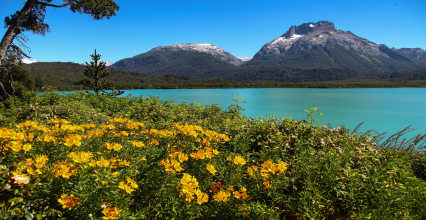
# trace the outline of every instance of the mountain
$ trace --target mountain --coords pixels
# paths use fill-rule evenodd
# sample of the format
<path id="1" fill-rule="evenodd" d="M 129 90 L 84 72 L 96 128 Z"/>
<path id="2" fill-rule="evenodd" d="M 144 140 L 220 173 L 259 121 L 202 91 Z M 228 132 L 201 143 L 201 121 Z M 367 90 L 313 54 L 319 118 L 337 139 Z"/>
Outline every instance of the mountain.
<path id="1" fill-rule="evenodd" d="M 349 31 L 337 30 L 332 22 L 325 21 L 321 21 L 316 23 L 311 22 L 296 26 L 290 27 L 288 31 L 281 36 L 266 44 L 255 54 L 253 59 L 240 66 L 279 66 L 301 68 L 343 68 L 361 72 L 384 72 L 407 71 L 426 67 L 426 62 L 412 57 L 398 51 L 393 50 L 382 44 L 376 44 L 363 38 L 357 36 Z"/>
<path id="2" fill-rule="evenodd" d="M 426 51 L 420 48 L 404 48 L 398 49 L 392 48 L 392 50 L 405 54 L 409 56 L 414 57 L 418 59 L 426 60 Z"/>
<path id="3" fill-rule="evenodd" d="M 144 74 L 148 76 L 163 76 L 168 74 L 172 74 L 178 76 L 187 76 L 196 79 L 224 78 L 230 74 L 237 67 L 235 65 L 217 58 L 210 53 L 188 50 L 184 50 L 178 47 L 158 47 L 153 49 L 148 52 L 133 57 L 120 60 L 107 68 Z"/>
<path id="4" fill-rule="evenodd" d="M 237 66 L 241 64 L 243 61 L 232 55 L 228 52 L 220 48 L 209 43 L 202 44 L 192 43 L 186 43 L 182 44 L 178 44 L 169 46 L 161 46 L 154 48 L 146 53 L 152 54 L 156 53 L 160 51 L 181 51 L 179 50 L 188 51 L 192 51 L 208 53 L 221 60 L 232 64 Z"/>

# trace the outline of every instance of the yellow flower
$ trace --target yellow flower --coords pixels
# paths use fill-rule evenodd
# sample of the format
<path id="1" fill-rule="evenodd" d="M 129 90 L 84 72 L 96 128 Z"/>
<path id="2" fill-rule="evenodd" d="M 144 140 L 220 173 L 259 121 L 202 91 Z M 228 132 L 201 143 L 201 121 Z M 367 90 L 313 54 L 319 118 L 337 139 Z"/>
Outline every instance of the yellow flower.
<path id="1" fill-rule="evenodd" d="M 13 151 L 18 152 L 22 149 L 21 148 L 22 143 L 19 141 L 11 141 L 8 145 L 8 147 L 12 149 Z"/>
<path id="2" fill-rule="evenodd" d="M 207 170 L 214 175 L 217 171 L 213 165 L 208 164 L 206 167 Z"/>
<path id="3" fill-rule="evenodd" d="M 223 191 L 220 191 L 220 192 L 214 195 L 213 198 L 218 202 L 226 202 L 230 200 L 228 199 L 231 195 L 231 193 Z"/>
<path id="4" fill-rule="evenodd" d="M 68 179 L 71 176 L 76 174 L 77 172 L 77 167 L 75 166 L 71 163 L 67 161 L 62 161 L 64 162 L 57 162 L 54 166 L 53 172 L 55 172 L 54 176 L 56 177 L 61 176 Z"/>
<path id="5" fill-rule="evenodd" d="M 96 162 L 97 164 L 97 166 L 104 167 L 108 167 L 109 165 L 109 164 L 108 160 L 105 160 L 102 156 L 100 160 Z"/>
<path id="6" fill-rule="evenodd" d="M 46 142 L 56 142 L 56 138 L 52 136 L 48 135 L 43 135 L 43 140 Z"/>
<path id="7" fill-rule="evenodd" d="M 96 160 L 91 160 L 91 163 L 90 161 L 89 166 L 93 167 L 97 165 L 97 164 Z"/>
<path id="8" fill-rule="evenodd" d="M 241 165 L 241 166 L 246 164 L 246 160 L 241 156 L 238 155 L 237 157 L 236 155 L 233 161 L 236 165 Z"/>
<path id="9" fill-rule="evenodd" d="M 114 172 L 110 174 L 111 176 L 116 177 L 119 175 L 119 172 Z"/>
<path id="10" fill-rule="evenodd" d="M 205 159 L 205 155 L 203 150 L 201 149 L 197 152 L 195 152 L 190 154 L 191 156 L 192 157 L 197 160 L 201 159 L 201 160 Z"/>
<path id="11" fill-rule="evenodd" d="M 205 193 L 199 190 L 197 191 L 196 192 L 197 198 L 197 202 L 200 206 L 203 202 L 204 203 L 208 202 L 208 195 Z"/>
<path id="12" fill-rule="evenodd" d="M 247 171 L 250 176 L 253 176 L 254 174 L 254 172 L 252 168 L 250 167 L 246 169 L 248 170 Z"/>
<path id="13" fill-rule="evenodd" d="M 63 205 L 62 206 L 63 209 L 67 209 L 72 210 L 70 209 L 81 202 L 79 200 L 78 202 L 77 196 L 76 198 L 73 194 L 69 196 L 65 194 L 64 195 L 63 194 L 59 200 L 58 198 L 58 202 Z"/>
<path id="14" fill-rule="evenodd" d="M 179 162 L 183 162 L 188 160 L 189 159 L 187 154 L 183 153 L 184 152 L 179 152 L 178 154 L 178 158 Z"/>
<path id="15" fill-rule="evenodd" d="M 67 155 L 67 157 L 72 158 L 74 162 L 79 163 L 89 162 L 89 159 L 93 157 L 93 154 L 89 151 L 85 152 L 76 152 L 78 153 L 72 152 Z"/>
<path id="16" fill-rule="evenodd" d="M 236 191 L 235 190 L 234 195 L 237 199 L 241 198 L 245 200 L 246 199 L 249 197 L 246 192 L 246 188 L 244 187 L 243 187 L 239 190 L 241 191 Z"/>
<path id="17" fill-rule="evenodd" d="M 23 150 L 26 152 L 32 149 L 32 148 L 31 144 L 24 144 L 23 146 Z"/>
<path id="18" fill-rule="evenodd" d="M 286 171 L 287 170 L 287 166 L 286 163 L 282 162 L 284 161 L 279 161 L 279 164 L 277 166 L 278 170 L 282 173 Z"/>
<path id="19" fill-rule="evenodd" d="M 45 155 L 37 155 L 35 159 L 36 165 L 36 167 L 40 169 L 47 163 L 48 159 L 49 158 Z"/>
<path id="20" fill-rule="evenodd" d="M 63 138 L 61 139 L 66 142 L 64 144 L 64 145 L 69 147 L 76 146 L 81 146 L 81 142 L 82 138 L 80 135 L 76 134 L 74 135 L 70 135 Z"/>
<path id="21" fill-rule="evenodd" d="M 116 142 L 116 143 L 113 144 L 113 149 L 116 151 L 120 151 L 118 150 L 122 149 L 123 146 L 121 144 Z"/>
<path id="22" fill-rule="evenodd" d="M 140 147 L 138 148 L 143 147 L 146 145 L 142 142 L 140 141 L 139 141 L 131 141 L 131 144 L 135 146 L 136 147 Z"/>
<path id="23" fill-rule="evenodd" d="M 119 183 L 119 188 L 125 190 L 126 192 L 130 194 L 134 191 L 135 191 L 134 189 L 138 188 L 138 186 L 135 181 L 134 182 L 131 178 L 127 178 L 127 184 L 123 181 Z"/>
<path id="24" fill-rule="evenodd" d="M 120 161 L 119 164 L 120 165 L 126 166 L 130 166 L 130 162 L 126 160 L 122 160 L 124 161 Z"/>
<path id="25" fill-rule="evenodd" d="M 231 156 L 228 156 L 226 160 L 228 161 L 232 161 L 232 160 Z"/>

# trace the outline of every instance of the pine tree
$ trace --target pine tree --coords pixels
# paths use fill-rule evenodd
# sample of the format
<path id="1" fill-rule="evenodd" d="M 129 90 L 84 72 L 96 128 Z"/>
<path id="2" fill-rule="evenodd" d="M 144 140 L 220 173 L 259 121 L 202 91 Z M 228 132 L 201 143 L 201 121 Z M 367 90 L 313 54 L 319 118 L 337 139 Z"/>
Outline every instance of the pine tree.
<path id="1" fill-rule="evenodd" d="M 85 86 L 93 89 L 97 96 L 101 90 L 102 94 L 105 94 L 113 96 L 117 96 L 123 94 L 124 92 L 119 90 L 115 91 L 113 82 L 104 80 L 101 82 L 98 80 L 111 74 L 110 73 L 110 72 L 106 70 L 105 62 L 100 62 L 98 65 L 98 60 L 100 60 L 101 55 L 97 54 L 96 55 L 96 50 L 95 48 L 95 53 L 91 55 L 93 61 L 90 62 L 90 64 L 86 62 L 86 69 L 84 70 L 84 74 L 88 77 L 92 79 L 94 79 L 94 82 L 89 79 L 85 79 L 81 80 L 81 84 Z M 103 90 L 112 90 L 112 92 L 106 92 Z"/>

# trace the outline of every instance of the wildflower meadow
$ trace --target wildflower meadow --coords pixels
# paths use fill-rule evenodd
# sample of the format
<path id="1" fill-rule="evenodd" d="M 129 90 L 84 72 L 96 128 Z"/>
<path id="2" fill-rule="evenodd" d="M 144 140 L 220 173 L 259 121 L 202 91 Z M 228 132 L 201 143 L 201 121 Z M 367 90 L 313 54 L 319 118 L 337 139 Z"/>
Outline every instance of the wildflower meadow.
<path id="1" fill-rule="evenodd" d="M 209 106 L 163 101 L 153 97 L 109 97 L 80 92 L 71 94 L 60 94 L 54 90 L 43 94 L 29 93 L 21 98 L 14 98 L 0 104 L 0 219 L 422 219 L 426 218 L 425 157 L 422 151 L 379 147 L 373 137 L 351 132 L 344 128 L 337 129 L 315 125 L 318 107 L 308 111 L 308 121 L 298 121 L 288 118 L 246 118 L 238 97 L 235 104 L 224 110 L 216 105 Z"/>

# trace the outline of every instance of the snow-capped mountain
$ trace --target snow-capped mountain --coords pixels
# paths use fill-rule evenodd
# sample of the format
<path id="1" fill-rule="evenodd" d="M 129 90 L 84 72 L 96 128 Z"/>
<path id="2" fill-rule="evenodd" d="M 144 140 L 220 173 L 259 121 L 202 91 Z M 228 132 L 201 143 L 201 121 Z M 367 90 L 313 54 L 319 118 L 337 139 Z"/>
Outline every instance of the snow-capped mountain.
<path id="1" fill-rule="evenodd" d="M 210 54 L 217 58 L 222 60 L 223 61 L 233 64 L 237 66 L 240 65 L 243 61 L 232 55 L 228 52 L 220 48 L 209 43 L 198 44 L 196 43 L 186 43 L 182 44 L 177 44 L 169 46 L 161 46 L 154 48 L 146 53 L 154 54 L 155 53 L 159 51 L 179 51 L 177 50 L 191 51 L 202 52 Z"/>
<path id="2" fill-rule="evenodd" d="M 30 59 L 25 57 L 26 58 L 21 59 L 21 62 L 25 64 L 30 64 L 34 63 L 39 62 L 37 59 L 31 60 Z"/>
<path id="3" fill-rule="evenodd" d="M 360 52 L 370 54 L 375 56 L 379 55 L 389 57 L 379 49 L 380 45 L 374 43 L 363 38 L 359 37 L 348 31 L 337 30 L 332 22 L 322 21 L 316 23 L 307 23 L 297 26 L 292 26 L 286 33 L 263 46 L 260 51 L 256 53 L 254 57 L 262 56 L 271 54 L 284 53 L 292 47 L 294 53 L 300 50 L 307 49 L 309 50 L 312 46 L 310 45 L 317 45 L 321 47 L 332 47 L 335 45 L 339 45 L 344 47 L 349 50 L 351 49 Z"/>
<path id="4" fill-rule="evenodd" d="M 296 26 L 291 26 L 288 31 L 279 37 L 267 43 L 255 54 L 253 59 L 242 64 L 242 66 L 280 66 L 302 68 L 342 68 L 354 70 L 360 72 L 383 72 L 406 71 L 418 68 L 426 68 L 426 63 L 422 60 L 413 58 L 390 48 L 383 44 L 377 44 L 356 35 L 349 31 L 337 30 L 332 22 L 324 21 L 320 21 L 315 23 L 311 22 Z"/>

